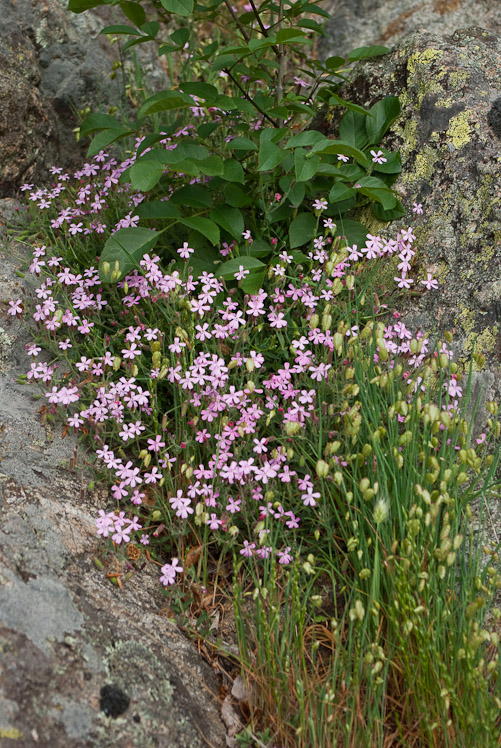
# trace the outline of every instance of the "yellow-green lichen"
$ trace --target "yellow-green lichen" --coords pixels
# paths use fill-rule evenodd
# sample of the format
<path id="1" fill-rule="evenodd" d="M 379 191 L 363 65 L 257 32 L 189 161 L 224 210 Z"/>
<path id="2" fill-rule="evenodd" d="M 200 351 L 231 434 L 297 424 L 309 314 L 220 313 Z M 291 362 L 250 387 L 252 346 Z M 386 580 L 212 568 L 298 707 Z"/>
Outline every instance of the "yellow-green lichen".
<path id="1" fill-rule="evenodd" d="M 481 333 L 477 335 L 475 332 L 470 333 L 467 338 L 464 345 L 463 350 L 466 355 L 473 353 L 472 355 L 492 353 L 496 346 L 499 334 L 499 327 L 495 324 L 491 329 L 487 328 Z M 481 370 L 481 366 L 475 361 L 473 363 L 473 369 L 477 371 Z"/>
<path id="2" fill-rule="evenodd" d="M 471 110 L 466 110 L 451 118 L 448 129 L 446 134 L 457 150 L 469 142 L 471 138 L 471 128 L 467 118 L 471 115 Z"/>
<path id="3" fill-rule="evenodd" d="M 462 330 L 466 333 L 470 333 L 474 329 L 475 323 L 475 311 L 464 306 L 462 306 L 461 311 L 455 319 L 455 324 L 461 326 Z"/>
<path id="4" fill-rule="evenodd" d="M 433 61 L 441 59 L 444 51 L 436 49 L 430 48 L 421 52 L 417 52 L 409 56 L 407 67 L 408 71 L 412 76 L 418 67 L 424 65 L 429 65 Z"/>
<path id="5" fill-rule="evenodd" d="M 430 181 L 434 172 L 434 167 L 439 158 L 439 154 L 436 149 L 426 145 L 422 152 L 418 153 L 416 157 L 413 165 L 408 171 L 403 173 L 402 178 L 405 183 L 411 183 L 417 180 L 423 180 Z"/>
<path id="6" fill-rule="evenodd" d="M 23 733 L 16 728 L 9 728 L 5 729 L 0 727 L 0 738 L 4 738 L 13 740 L 17 740 L 23 737 Z"/>

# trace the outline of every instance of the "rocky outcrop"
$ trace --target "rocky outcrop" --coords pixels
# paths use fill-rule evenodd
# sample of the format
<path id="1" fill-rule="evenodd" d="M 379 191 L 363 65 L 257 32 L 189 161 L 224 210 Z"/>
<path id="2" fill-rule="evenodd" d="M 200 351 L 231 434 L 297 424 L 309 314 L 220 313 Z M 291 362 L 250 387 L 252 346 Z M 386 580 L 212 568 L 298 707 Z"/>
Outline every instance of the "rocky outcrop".
<path id="1" fill-rule="evenodd" d="M 327 24 L 326 36 L 321 43 L 321 55 L 325 57 L 332 55 L 347 55 L 350 50 L 357 47 L 378 44 L 392 47 L 418 30 L 425 30 L 441 35 L 450 35 L 460 28 L 475 26 L 487 29 L 494 33 L 501 34 L 501 6 L 498 0 L 329 0 L 324 6 L 333 16 Z"/>
<path id="2" fill-rule="evenodd" d="M 89 107 L 96 111 L 112 105 L 127 108 L 128 103 L 124 93 L 124 80 L 120 72 L 112 81 L 113 62 L 119 58 L 118 45 L 112 45 L 99 33 L 104 26 L 123 21 L 117 8 L 108 6 L 77 15 L 67 11 L 67 0 L 0 0 L 0 152 L 0 197 L 13 195 L 24 181 L 39 182 L 42 177 L 46 179 L 47 167 L 63 162 L 66 168 L 80 165 L 87 147 L 76 145 L 74 131 L 78 123 L 74 112 Z M 136 47 L 142 77 L 150 91 L 154 91 L 168 82 L 153 44 Z"/>
<path id="3" fill-rule="evenodd" d="M 76 443 L 70 435 L 61 440 L 59 431 L 41 423 L 33 388 L 17 383 L 18 376 L 27 370 L 25 344 L 32 336 L 21 321 L 7 317 L 5 299 L 23 297 L 21 282 L 15 274 L 24 259 L 19 247 L 7 244 L 5 238 L 0 248 L 0 716 L 0 745 L 36 748 L 197 748 L 209 745 L 218 748 L 225 746 L 225 730 L 219 716 L 218 679 L 190 642 L 167 615 L 168 599 L 158 582 L 158 568 L 143 555 L 141 563 L 129 565 L 133 576 L 119 590 L 93 562 L 104 548 L 95 534 L 94 516 L 107 500 L 96 490 L 89 490 L 83 478 Z"/>
<path id="4" fill-rule="evenodd" d="M 450 330 L 453 334 L 457 354 L 465 360 L 473 353 L 483 354 L 487 360 L 484 368 L 479 360 L 474 361 L 474 395 L 479 394 L 482 400 L 501 397 L 501 194 L 499 189 L 501 172 L 501 38 L 484 29 L 470 28 L 444 37 L 428 32 L 416 32 L 385 57 L 361 63 L 353 70 L 351 85 L 343 90 L 344 97 L 368 106 L 387 95 L 399 96 L 402 106 L 401 114 L 382 144 L 401 151 L 403 170 L 395 186 L 410 216 L 388 227 L 389 235 L 395 234 L 399 225 L 406 227 L 412 222 L 416 236 L 417 255 L 413 274 L 418 282 L 429 270 L 439 280 L 439 289 L 427 291 L 419 297 L 408 297 L 398 306 L 406 312 L 406 324 L 436 331 Z M 323 121 L 324 131 L 336 134 L 336 109 Z M 385 231 L 385 225 L 364 215 L 373 234 Z M 411 209 L 414 202 L 422 203 L 424 214 L 413 220 Z"/>

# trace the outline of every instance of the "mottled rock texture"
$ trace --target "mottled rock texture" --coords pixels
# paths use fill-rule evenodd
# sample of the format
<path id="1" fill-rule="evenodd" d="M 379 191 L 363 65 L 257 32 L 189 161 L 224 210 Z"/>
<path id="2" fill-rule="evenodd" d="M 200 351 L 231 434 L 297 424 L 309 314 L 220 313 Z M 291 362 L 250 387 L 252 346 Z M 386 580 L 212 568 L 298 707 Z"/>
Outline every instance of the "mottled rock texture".
<path id="1" fill-rule="evenodd" d="M 327 26 L 327 35 L 321 45 L 321 53 L 323 57 L 331 55 L 346 55 L 352 49 L 361 46 L 380 44 L 392 47 L 418 30 L 425 30 L 442 35 L 453 34 L 457 29 L 473 26 L 482 27 L 496 33 L 501 33 L 501 3 L 497 0 L 328 0 L 323 6 L 333 15 Z"/>
<path id="2" fill-rule="evenodd" d="M 102 546 L 96 536 L 93 517 L 106 503 L 106 495 L 87 489 L 80 470 L 70 470 L 70 460 L 75 457 L 76 443 L 70 435 L 61 440 L 60 431 L 41 424 L 37 411 L 42 403 L 33 401 L 34 388 L 16 383 L 17 377 L 28 368 L 24 346 L 32 337 L 21 321 L 7 317 L 5 299 L 23 297 L 21 282 L 14 274 L 24 259 L 19 249 L 1 239 L 0 248 L 0 748 L 199 748 L 207 745 L 220 748 L 226 745 L 224 727 L 219 716 L 218 681 L 195 647 L 164 613 L 167 601 L 158 582 L 158 569 L 143 557 L 144 566 L 119 590 L 92 563 Z"/>
<path id="3" fill-rule="evenodd" d="M 388 227 L 389 235 L 394 234 L 398 226 L 414 225 L 417 252 L 413 274 L 418 284 L 429 270 L 439 280 L 439 290 L 425 292 L 421 298 L 408 298 L 403 307 L 407 324 L 432 331 L 449 330 L 454 334 L 456 353 L 465 360 L 473 351 L 484 354 L 487 362 L 484 369 L 474 362 L 474 392 L 483 399 L 501 396 L 501 198 L 500 187 L 501 165 L 501 38 L 485 29 L 469 28 L 445 37 L 428 32 L 417 32 L 396 47 L 390 55 L 360 64 L 353 70 L 351 85 L 342 91 L 344 97 L 368 107 L 386 95 L 398 95 L 402 105 L 401 113 L 382 143 L 387 147 L 399 149 L 402 156 L 403 172 L 394 186 L 409 212 L 409 218 Z M 337 110 L 333 110 L 323 123 L 324 131 L 336 134 Z M 413 202 L 423 203 L 424 214 L 413 221 L 411 210 Z M 386 230 L 385 225 L 372 218 L 370 230 L 373 234 Z"/>
<path id="4" fill-rule="evenodd" d="M 77 125 L 75 111 L 89 106 L 93 109 L 105 108 L 109 105 L 119 105 L 126 108 L 128 103 L 124 93 L 124 83 L 120 72 L 114 80 L 109 79 L 113 64 L 119 56 L 118 45 L 111 46 L 99 32 L 106 25 L 123 21 L 117 8 L 108 6 L 77 15 L 67 11 L 67 0 L 0 0 L 0 197 L 13 195 L 23 181 L 39 181 L 46 177 L 48 166 L 63 162 L 66 167 L 80 164 L 87 146 L 76 145 L 73 130 Z M 153 44 L 136 47 L 142 75 L 151 91 L 168 82 Z"/>

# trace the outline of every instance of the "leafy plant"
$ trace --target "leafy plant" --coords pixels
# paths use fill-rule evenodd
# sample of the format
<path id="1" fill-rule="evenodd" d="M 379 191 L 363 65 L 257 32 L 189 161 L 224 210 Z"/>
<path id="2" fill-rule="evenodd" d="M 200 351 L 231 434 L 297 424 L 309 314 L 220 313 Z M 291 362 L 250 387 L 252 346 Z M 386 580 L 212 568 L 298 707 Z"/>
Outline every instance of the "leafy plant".
<path id="1" fill-rule="evenodd" d="M 172 235 L 195 246 L 194 274 L 218 262 L 211 249 L 226 242 L 241 265 L 252 272 L 243 287 L 245 292 L 257 288 L 265 266 L 273 265 L 276 243 L 300 249 L 317 233 L 319 212 L 314 207 L 320 199 L 347 244 L 363 245 L 367 233 L 363 224 L 348 218 L 369 204 L 379 220 L 388 221 L 403 215 L 403 209 L 391 187 L 401 170 L 400 154 L 378 148 L 382 138 L 401 110 L 397 97 L 386 97 L 368 110 L 342 99 L 337 93 L 351 62 L 387 53 L 387 48 L 378 46 L 358 48 L 347 57 L 330 57 L 323 64 L 310 53 L 316 36 L 323 34 L 322 23 L 330 15 L 311 0 L 275 3 L 268 0 L 242 14 L 222 0 L 203 6 L 188 0 L 163 0 L 153 3 L 155 20 L 147 20 L 145 9 L 139 2 L 96 0 L 69 0 L 69 9 L 78 13 L 103 4 L 118 5 L 132 25 L 117 24 L 103 28 L 102 33 L 127 38 L 122 52 L 154 40 L 160 57 L 167 58 L 173 87 L 147 97 L 138 109 L 136 121 L 126 122 L 108 114 L 93 113 L 82 122 L 80 136 L 92 136 L 88 157 L 115 143 L 136 134 L 136 148 L 129 168 L 119 178 L 149 197 L 136 211 L 142 224 L 166 232 L 155 248 L 165 257 L 172 256 Z M 120 231 L 105 247 L 99 267 L 102 282 L 121 279 L 146 251 L 144 228 L 138 227 Z M 348 109 L 339 124 L 339 139 L 331 139 L 308 125 L 322 105 Z M 244 230 L 250 233 L 247 245 L 241 238 Z M 292 75 L 298 70 L 307 81 Z"/>

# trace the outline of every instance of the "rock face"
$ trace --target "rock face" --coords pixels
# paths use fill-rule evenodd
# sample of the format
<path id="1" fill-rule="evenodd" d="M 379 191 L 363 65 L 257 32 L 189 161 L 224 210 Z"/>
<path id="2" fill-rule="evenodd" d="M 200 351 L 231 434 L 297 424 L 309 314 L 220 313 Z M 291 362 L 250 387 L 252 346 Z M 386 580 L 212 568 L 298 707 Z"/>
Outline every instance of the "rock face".
<path id="1" fill-rule="evenodd" d="M 79 473 L 69 469 L 70 460 L 76 456 L 76 442 L 69 436 L 64 440 L 39 423 L 33 388 L 16 383 L 17 377 L 26 371 L 25 343 L 32 338 L 20 321 L 6 317 L 4 302 L 0 306 L 0 745 L 28 748 L 196 748 L 225 746 L 225 730 L 219 716 L 217 678 L 175 624 L 161 612 L 169 602 L 158 583 L 158 570 L 149 563 L 119 590 L 92 563 L 102 546 L 95 534 L 94 518 L 104 499 L 85 488 Z M 23 257 L 4 242 L 0 249 L 0 299 L 19 298 L 23 293 L 14 273 Z"/>
<path id="2" fill-rule="evenodd" d="M 321 53 L 324 58 L 330 55 L 346 55 L 350 50 L 360 46 L 380 44 L 392 47 L 418 30 L 427 30 L 436 34 L 444 35 L 453 34 L 457 29 L 472 26 L 482 27 L 494 33 L 501 33 L 501 4 L 496 0 L 330 0 L 324 7 L 333 15 L 327 26 L 327 35 L 321 44 Z"/>
<path id="3" fill-rule="evenodd" d="M 105 25 L 124 21 L 118 15 L 118 9 L 108 6 L 77 15 L 67 11 L 67 0 L 0 0 L 0 166 L 0 197 L 13 195 L 23 181 L 38 181 L 44 177 L 49 166 L 61 162 L 67 167 L 80 165 L 86 149 L 76 145 L 73 130 L 77 125 L 75 111 L 89 106 L 95 110 L 112 104 L 127 107 L 122 76 L 118 74 L 115 80 L 110 80 L 113 63 L 118 57 L 118 45 L 112 46 L 98 33 Z M 153 44 L 136 47 L 141 72 L 151 92 L 168 82 Z"/>
<path id="4" fill-rule="evenodd" d="M 487 361 L 485 368 L 474 362 L 473 395 L 479 394 L 482 400 L 501 396 L 501 194 L 499 189 L 501 172 L 501 41 L 499 36 L 482 29 L 471 28 L 443 37 L 427 32 L 413 34 L 387 56 L 359 64 L 352 72 L 352 83 L 342 91 L 344 97 L 368 106 L 387 95 L 399 96 L 403 110 L 382 144 L 389 148 L 398 148 L 402 154 L 403 172 L 394 186 L 408 211 L 410 217 L 389 226 L 388 233 L 393 236 L 399 226 L 414 225 L 417 253 L 413 275 L 418 283 L 430 270 L 439 282 L 439 290 L 425 292 L 421 298 L 405 301 L 406 323 L 427 330 L 449 330 L 453 333 L 457 353 L 464 358 L 475 352 L 484 354 Z M 424 214 L 413 220 L 411 209 L 414 202 L 422 202 Z M 374 219 L 369 230 L 374 234 L 385 230 L 385 226 Z M 334 118 L 331 125 L 324 122 L 325 131 L 336 133 Z"/>

